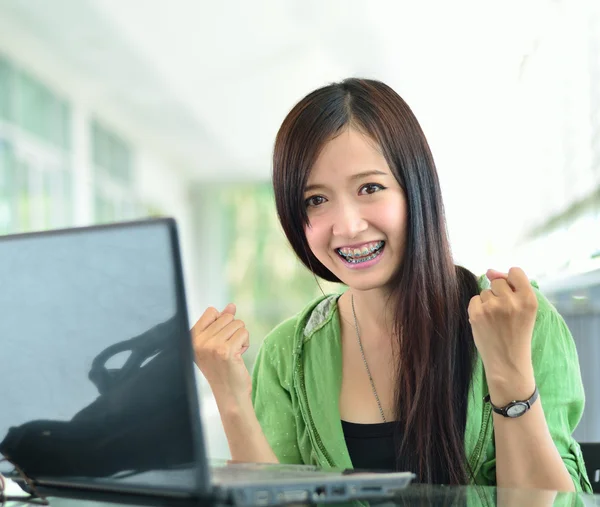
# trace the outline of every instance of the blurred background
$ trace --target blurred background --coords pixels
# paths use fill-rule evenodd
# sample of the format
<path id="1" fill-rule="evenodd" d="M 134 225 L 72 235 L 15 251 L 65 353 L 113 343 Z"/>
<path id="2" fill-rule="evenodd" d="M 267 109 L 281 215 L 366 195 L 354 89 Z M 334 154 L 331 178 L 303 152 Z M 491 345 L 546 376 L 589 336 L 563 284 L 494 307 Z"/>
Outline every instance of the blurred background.
<path id="1" fill-rule="evenodd" d="M 536 280 L 566 319 L 577 341 L 588 400 L 584 418 L 575 436 L 581 441 L 600 441 L 600 249 L 600 2 L 579 0 L 432 1 L 280 0 L 210 2 L 187 0 L 0 0 L 0 234 L 111 222 L 151 216 L 174 216 L 179 224 L 190 317 L 194 322 L 209 304 L 221 308 L 232 300 L 250 331 L 253 346 L 246 356 L 250 369 L 262 338 L 273 326 L 298 311 L 321 291 L 315 279 L 296 260 L 277 223 L 270 181 L 271 153 L 277 128 L 293 104 L 316 87 L 351 76 L 376 78 L 392 86 L 412 106 L 430 142 L 442 182 L 450 237 L 456 261 L 477 273 L 519 265 Z M 199 379 L 209 452 L 215 458 L 229 455 L 210 389 Z M 332 292 L 340 287 L 321 283 L 323 290 Z"/>

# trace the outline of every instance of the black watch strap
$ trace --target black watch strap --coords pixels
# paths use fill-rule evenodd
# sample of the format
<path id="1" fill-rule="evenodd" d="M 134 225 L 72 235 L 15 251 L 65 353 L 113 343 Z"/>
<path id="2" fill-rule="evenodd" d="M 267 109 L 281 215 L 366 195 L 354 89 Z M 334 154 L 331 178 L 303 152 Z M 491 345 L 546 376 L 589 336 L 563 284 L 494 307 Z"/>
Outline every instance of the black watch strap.
<path id="1" fill-rule="evenodd" d="M 525 414 L 539 397 L 539 391 L 536 385 L 534 392 L 528 400 L 518 400 L 512 401 L 503 407 L 496 407 L 491 401 L 489 393 L 484 399 L 485 402 L 489 402 L 494 412 L 505 417 L 512 418 L 516 418 Z"/>

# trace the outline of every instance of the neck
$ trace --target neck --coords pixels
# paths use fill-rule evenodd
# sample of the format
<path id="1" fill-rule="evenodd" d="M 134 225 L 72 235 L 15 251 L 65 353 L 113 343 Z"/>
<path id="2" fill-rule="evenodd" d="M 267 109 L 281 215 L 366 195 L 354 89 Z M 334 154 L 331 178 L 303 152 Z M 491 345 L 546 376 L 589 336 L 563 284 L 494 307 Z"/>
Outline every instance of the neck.
<path id="1" fill-rule="evenodd" d="M 350 303 L 353 296 L 357 320 L 361 329 L 366 337 L 381 337 L 389 340 L 393 336 L 394 320 L 394 313 L 390 297 L 390 292 L 382 289 L 375 289 L 364 291 L 350 289 L 348 292 L 348 302 Z"/>

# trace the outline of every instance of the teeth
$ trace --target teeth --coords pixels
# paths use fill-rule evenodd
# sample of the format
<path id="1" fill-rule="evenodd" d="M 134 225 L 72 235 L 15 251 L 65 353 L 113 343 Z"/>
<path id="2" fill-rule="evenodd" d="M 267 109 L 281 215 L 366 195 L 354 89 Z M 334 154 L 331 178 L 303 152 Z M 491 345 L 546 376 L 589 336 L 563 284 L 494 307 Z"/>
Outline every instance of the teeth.
<path id="1" fill-rule="evenodd" d="M 376 253 L 377 251 L 381 249 L 384 243 L 382 240 L 378 242 L 371 243 L 361 248 L 347 248 L 337 249 L 338 253 L 348 260 L 353 260 L 353 258 L 361 258 L 365 256 L 369 256 L 369 258 L 373 258 L 370 254 Z M 361 259 L 362 262 L 366 259 Z"/>
<path id="2" fill-rule="evenodd" d="M 349 263 L 354 264 L 363 263 L 371 260 L 377 257 L 379 254 L 381 250 L 377 250 L 377 251 L 366 257 L 363 257 L 356 259 L 349 257 L 345 257 L 345 261 Z"/>

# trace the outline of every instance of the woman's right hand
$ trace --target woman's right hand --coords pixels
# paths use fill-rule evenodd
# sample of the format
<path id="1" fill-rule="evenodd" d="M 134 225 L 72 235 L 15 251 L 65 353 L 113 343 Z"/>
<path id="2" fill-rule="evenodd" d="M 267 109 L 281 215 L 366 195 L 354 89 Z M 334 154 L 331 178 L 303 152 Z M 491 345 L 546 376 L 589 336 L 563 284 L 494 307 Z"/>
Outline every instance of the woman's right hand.
<path id="1" fill-rule="evenodd" d="M 223 409 L 223 403 L 238 405 L 249 401 L 251 392 L 251 380 L 250 375 L 242 359 L 242 354 L 249 348 L 249 334 L 243 321 L 235 319 L 236 305 L 229 303 L 221 313 L 213 307 L 208 308 L 192 328 L 191 333 L 196 363 L 209 383 L 218 405 Z"/>
<path id="2" fill-rule="evenodd" d="M 250 395 L 252 387 L 251 378 L 241 356 L 249 348 L 249 335 L 243 321 L 235 319 L 236 307 L 231 303 L 220 313 L 214 308 L 208 308 L 193 327 L 191 331 L 196 363 L 209 383 L 215 397 L 233 460 L 245 462 L 256 462 L 277 463 L 278 459 L 273 452 L 264 434 L 254 411 Z"/>

